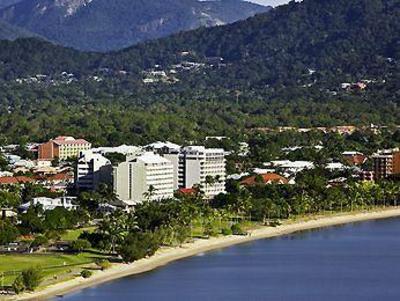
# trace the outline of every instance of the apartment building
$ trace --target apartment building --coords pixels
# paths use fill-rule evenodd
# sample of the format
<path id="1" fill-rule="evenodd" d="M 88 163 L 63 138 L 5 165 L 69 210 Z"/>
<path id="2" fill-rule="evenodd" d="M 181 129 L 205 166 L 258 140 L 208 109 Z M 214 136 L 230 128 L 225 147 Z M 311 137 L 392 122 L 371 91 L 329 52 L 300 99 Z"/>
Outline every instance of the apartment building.
<path id="1" fill-rule="evenodd" d="M 58 137 L 40 145 L 39 144 L 38 151 L 38 159 L 45 161 L 50 161 L 58 157 L 61 160 L 65 160 L 69 158 L 75 158 L 79 156 L 80 152 L 88 150 L 91 148 L 91 143 L 83 139 L 76 139 L 72 137 L 62 136 Z"/>
<path id="2" fill-rule="evenodd" d="M 145 200 L 155 201 L 173 197 L 174 187 L 174 171 L 172 163 L 168 160 L 159 155 L 152 152 L 145 152 L 145 153 L 128 158 L 126 162 L 121 163 L 116 167 L 114 167 L 113 174 L 114 190 L 118 197 L 128 206 L 132 206 Z"/>
<path id="3" fill-rule="evenodd" d="M 101 183 L 111 184 L 112 180 L 112 175 L 113 169 L 110 160 L 99 154 L 93 152 L 90 150 L 81 152 L 80 156 L 78 159 L 75 176 L 75 184 L 77 189 L 84 190 L 96 190 Z"/>
<path id="4" fill-rule="evenodd" d="M 173 164 L 174 172 L 174 189 L 192 188 L 198 185 L 203 192 L 206 198 L 212 198 L 221 193 L 225 193 L 226 167 L 225 153 L 223 149 L 208 149 L 203 146 L 190 146 L 179 149 L 173 148 L 164 148 L 163 157 L 167 159 Z"/>
<path id="5" fill-rule="evenodd" d="M 394 149 L 384 150 L 380 150 L 372 156 L 373 162 L 375 179 L 377 180 L 386 178 L 390 176 L 396 175 L 400 175 L 400 151 L 399 147 Z"/>

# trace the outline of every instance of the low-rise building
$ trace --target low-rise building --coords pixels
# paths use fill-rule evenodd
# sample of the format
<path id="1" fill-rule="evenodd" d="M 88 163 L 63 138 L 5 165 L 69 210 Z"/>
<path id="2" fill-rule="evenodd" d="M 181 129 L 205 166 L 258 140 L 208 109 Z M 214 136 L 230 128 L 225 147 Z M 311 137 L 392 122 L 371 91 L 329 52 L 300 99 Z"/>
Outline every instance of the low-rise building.
<path id="1" fill-rule="evenodd" d="M 358 166 L 364 164 L 367 160 L 367 156 L 360 152 L 352 151 L 347 151 L 342 153 L 343 159 L 350 165 L 354 166 Z"/>
<path id="2" fill-rule="evenodd" d="M 58 207 L 62 207 L 68 210 L 75 210 L 79 207 L 76 205 L 74 205 L 75 200 L 76 202 L 76 197 L 72 197 L 64 196 L 65 197 L 54 198 L 56 199 L 44 197 L 33 198 L 32 202 L 26 203 L 20 206 L 20 210 L 25 211 L 26 211 L 32 206 L 38 206 L 38 205 L 42 206 L 43 210 L 47 211 L 48 210 L 53 210 Z"/>
<path id="3" fill-rule="evenodd" d="M 296 174 L 305 170 L 309 170 L 315 168 L 315 164 L 313 162 L 307 161 L 298 161 L 282 160 L 278 160 L 276 161 L 272 161 L 264 164 L 264 166 L 269 167 L 267 168 L 272 168 L 281 170 L 284 174 L 286 176 L 296 175 Z"/>
<path id="4" fill-rule="evenodd" d="M 167 159 L 159 155 L 152 152 L 147 152 L 127 159 L 127 161 L 119 164 L 113 171 L 113 179 L 114 191 L 117 195 L 126 205 L 131 206 L 146 200 L 156 201 L 158 200 L 172 198 L 174 190 L 174 171 L 172 163 Z"/>
<path id="5" fill-rule="evenodd" d="M 76 169 L 75 178 L 75 182 L 77 189 L 84 190 L 96 190 L 101 183 L 111 184 L 112 180 L 112 166 L 110 160 L 99 154 L 93 153 L 91 150 L 82 152 L 78 160 Z"/>
<path id="6" fill-rule="evenodd" d="M 69 158 L 75 158 L 79 156 L 80 152 L 88 150 L 91 148 L 91 143 L 83 139 L 76 139 L 72 137 L 60 136 L 58 137 L 40 145 L 39 144 L 38 151 L 38 160 L 51 161 L 56 158 L 58 158 L 61 160 L 65 160 Z"/>

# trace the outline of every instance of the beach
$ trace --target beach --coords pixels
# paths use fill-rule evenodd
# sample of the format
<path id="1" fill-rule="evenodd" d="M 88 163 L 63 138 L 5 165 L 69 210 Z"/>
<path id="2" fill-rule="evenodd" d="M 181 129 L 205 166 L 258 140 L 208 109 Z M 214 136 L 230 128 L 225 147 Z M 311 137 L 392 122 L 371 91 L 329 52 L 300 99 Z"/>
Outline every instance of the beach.
<path id="1" fill-rule="evenodd" d="M 261 227 L 257 229 L 251 230 L 249 235 L 245 236 L 226 236 L 207 239 L 199 239 L 175 248 L 162 248 L 152 257 L 140 260 L 131 264 L 117 264 L 105 271 L 96 271 L 91 278 L 84 279 L 80 277 L 64 282 L 49 286 L 45 288 L 32 293 L 25 293 L 18 296 L 10 296 L 3 300 L 42 300 L 76 291 L 88 287 L 93 286 L 127 276 L 147 272 L 177 260 L 192 256 L 209 251 L 227 247 L 260 239 L 265 239 L 307 230 L 363 221 L 396 217 L 400 216 L 400 208 L 393 208 L 357 213 L 333 214 L 320 217 L 316 216 L 304 218 L 297 220 L 290 220 L 277 227 Z"/>

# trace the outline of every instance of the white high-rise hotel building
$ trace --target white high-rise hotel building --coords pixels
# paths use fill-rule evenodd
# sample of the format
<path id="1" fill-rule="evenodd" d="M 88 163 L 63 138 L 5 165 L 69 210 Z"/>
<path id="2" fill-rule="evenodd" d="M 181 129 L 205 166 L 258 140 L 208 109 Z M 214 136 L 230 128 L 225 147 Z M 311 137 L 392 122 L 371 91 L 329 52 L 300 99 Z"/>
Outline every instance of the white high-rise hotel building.
<path id="1" fill-rule="evenodd" d="M 221 193 L 225 193 L 226 167 L 225 153 L 223 149 L 208 149 L 203 146 L 189 146 L 182 148 L 163 148 L 157 151 L 162 152 L 164 157 L 171 161 L 174 167 L 174 188 L 192 188 L 197 185 L 199 186 L 204 193 L 206 198 L 212 198 Z"/>
<path id="2" fill-rule="evenodd" d="M 146 199 L 155 200 L 159 200 L 173 197 L 173 192 L 180 188 L 193 188 L 197 186 L 203 191 L 206 198 L 210 199 L 221 193 L 225 193 L 226 169 L 225 153 L 223 149 L 208 149 L 203 146 L 196 146 L 182 147 L 169 143 L 156 143 L 147 147 L 149 151 L 144 153 L 132 156 L 114 168 L 113 174 L 114 190 L 118 197 L 128 205 L 133 205 L 141 202 Z"/>
<path id="3" fill-rule="evenodd" d="M 174 171 L 172 163 L 169 160 L 151 152 L 147 152 L 142 154 L 128 158 L 126 162 L 121 163 L 116 167 L 114 167 L 113 176 L 114 190 L 118 197 L 128 205 L 134 205 L 148 199 L 154 201 L 173 197 L 174 187 Z"/>

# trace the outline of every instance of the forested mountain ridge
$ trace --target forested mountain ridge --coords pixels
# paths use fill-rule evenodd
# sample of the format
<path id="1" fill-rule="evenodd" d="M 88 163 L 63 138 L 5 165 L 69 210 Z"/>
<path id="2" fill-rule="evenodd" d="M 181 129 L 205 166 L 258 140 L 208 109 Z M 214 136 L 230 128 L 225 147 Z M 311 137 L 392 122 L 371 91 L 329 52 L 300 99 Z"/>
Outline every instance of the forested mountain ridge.
<path id="1" fill-rule="evenodd" d="M 116 56 L 106 57 L 107 65 L 114 65 L 129 70 L 135 70 L 138 65 L 148 69 L 154 63 L 165 65 L 178 62 L 180 51 L 189 51 L 200 57 L 222 57 L 229 67 L 211 73 L 212 81 L 225 85 L 237 81 L 253 85 L 294 84 L 311 70 L 315 71 L 314 77 L 336 78 L 343 81 L 358 78 L 384 75 L 392 65 L 400 60 L 400 2 L 395 0 L 336 0 L 305 0 L 301 3 L 291 3 L 273 10 L 269 13 L 256 16 L 247 20 L 223 27 L 193 31 L 179 34 L 172 37 L 144 44 L 122 51 Z M 144 59 L 141 53 L 146 53 Z"/>
<path id="2" fill-rule="evenodd" d="M 400 97 L 400 3 L 396 0 L 306 0 L 274 9 L 270 12 L 230 25 L 213 28 L 204 28 L 141 44 L 119 51 L 104 54 L 80 52 L 35 39 L 23 39 L 12 42 L 0 42 L 0 77 L 3 81 L 0 91 L 0 117 L 0 126 L 8 137 L 50 138 L 64 131 L 103 144 L 140 143 L 161 139 L 177 140 L 194 139 L 202 135 L 222 135 L 233 136 L 247 133 L 248 129 L 281 125 L 320 126 L 343 124 L 397 124 L 400 119 L 399 101 Z M 356 83 L 356 89 L 351 89 L 351 85 Z"/>
<path id="3" fill-rule="evenodd" d="M 20 41 L 1 47 L 0 59 L 9 63 L 11 69 L 15 69 L 13 62 L 20 67 L 24 65 L 38 68 L 37 73 L 45 73 L 47 69 L 53 69 L 61 66 L 70 72 L 90 73 L 99 68 L 108 68 L 127 71 L 132 75 L 139 76 L 142 71 L 158 65 L 167 70 L 174 64 L 189 60 L 204 64 L 207 57 L 221 57 L 224 61 L 220 68 L 208 69 L 206 73 L 186 75 L 179 80 L 206 81 L 207 84 L 230 87 L 234 85 L 257 86 L 261 87 L 275 85 L 312 84 L 316 81 L 330 81 L 339 82 L 386 76 L 391 73 L 400 60 L 400 3 L 395 0 L 335 0 L 306 0 L 301 3 L 293 3 L 235 24 L 208 29 L 204 28 L 193 31 L 180 33 L 170 37 L 142 44 L 116 52 L 105 54 L 91 54 L 75 52 L 69 59 L 72 50 L 63 51 L 58 46 L 52 51 L 51 45 L 43 44 L 45 52 L 36 41 Z M 20 60 L 16 54 L 19 47 L 29 47 L 33 57 L 38 59 L 32 62 Z M 63 56 L 64 60 L 59 64 L 56 58 Z M 182 52 L 191 54 L 183 58 Z M 25 44 L 33 43 L 35 47 L 30 47 Z M 6 66 L 2 72 L 7 72 Z"/>
<path id="4" fill-rule="evenodd" d="M 39 34 L 59 44 L 83 50 L 105 51 L 119 49 L 144 41 L 162 37 L 184 30 L 194 29 L 202 26 L 206 27 L 231 23 L 241 19 L 245 19 L 259 13 L 265 12 L 271 8 L 239 0 L 202 1 L 192 0 L 105 0 L 22 0 L 16 4 L 0 10 L 0 18 L 9 23 Z"/>

